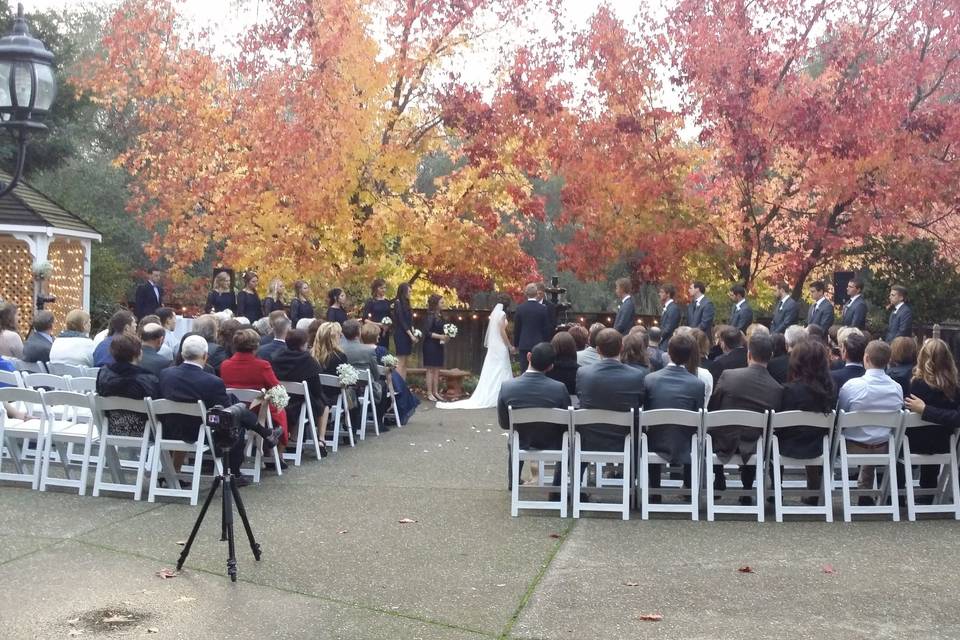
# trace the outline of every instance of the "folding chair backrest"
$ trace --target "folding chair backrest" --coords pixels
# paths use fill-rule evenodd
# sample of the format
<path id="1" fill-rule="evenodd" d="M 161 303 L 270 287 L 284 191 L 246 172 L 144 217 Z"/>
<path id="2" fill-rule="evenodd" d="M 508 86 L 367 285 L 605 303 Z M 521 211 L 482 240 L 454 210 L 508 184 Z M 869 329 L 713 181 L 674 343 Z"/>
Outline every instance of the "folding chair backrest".
<path id="1" fill-rule="evenodd" d="M 388 368 L 381 365 L 377 366 L 378 371 L 378 375 L 385 378 L 390 374 L 390 370 Z"/>
<path id="2" fill-rule="evenodd" d="M 227 391 L 228 395 L 233 395 L 239 402 L 250 403 L 262 397 L 265 390 L 232 388 L 228 388 Z"/>
<path id="3" fill-rule="evenodd" d="M 281 381 L 280 383 L 287 391 L 288 395 L 295 395 L 306 396 L 306 382 L 304 381 L 299 382 L 285 381 Z"/>
<path id="4" fill-rule="evenodd" d="M 620 426 L 628 429 L 634 426 L 634 417 L 635 411 L 633 408 L 628 412 L 623 412 L 595 409 L 579 409 L 573 411 L 573 427 L 596 424 L 612 426 Z"/>
<path id="5" fill-rule="evenodd" d="M 55 375 L 44 373 L 33 373 L 25 372 L 21 374 L 24 386 L 28 388 L 36 389 L 41 388 L 56 390 L 68 391 L 71 389 L 69 379 L 64 376 Z"/>
<path id="6" fill-rule="evenodd" d="M 895 430 L 899 429 L 904 420 L 903 412 L 899 411 L 874 412 L 864 411 L 858 411 L 850 412 L 840 411 L 837 423 L 837 427 L 838 431 L 856 427 L 885 427 Z"/>
<path id="7" fill-rule="evenodd" d="M 18 359 L 14 359 L 14 365 L 17 370 L 22 372 L 41 373 L 46 373 L 47 371 L 45 365 L 41 362 L 28 362 Z"/>
<path id="8" fill-rule="evenodd" d="M 99 373 L 100 367 L 83 367 L 83 371 L 82 376 L 85 377 L 92 377 L 96 379 Z"/>
<path id="9" fill-rule="evenodd" d="M 146 403 L 154 417 L 158 417 L 166 415 L 178 415 L 192 417 L 204 418 L 207 413 L 202 401 L 190 402 L 178 402 L 164 399 L 156 400 L 151 399 Z"/>
<path id="10" fill-rule="evenodd" d="M 95 395 L 94 400 L 95 409 L 99 414 L 107 411 L 120 410 L 138 413 L 145 415 L 149 415 L 147 404 L 147 399 L 140 400 L 113 396 L 103 396 Z"/>
<path id="11" fill-rule="evenodd" d="M 319 374 L 320 381 L 323 386 L 327 387 L 331 387 L 339 389 L 342 388 L 338 376 L 329 374 Z"/>
<path id="12" fill-rule="evenodd" d="M 742 410 L 720 410 L 706 412 L 704 422 L 705 431 L 722 427 L 728 427 L 732 426 L 763 429 L 767 426 L 769 412 L 758 412 Z"/>
<path id="13" fill-rule="evenodd" d="M 358 381 L 361 382 L 365 382 L 370 383 L 370 371 L 363 369 L 357 369 Z"/>
<path id="14" fill-rule="evenodd" d="M 833 426 L 835 422 L 835 412 L 824 413 L 805 411 L 786 411 L 784 412 L 774 412 L 771 417 L 771 429 L 774 431 L 781 429 L 790 427 L 805 426 L 825 429 L 832 432 Z"/>
<path id="15" fill-rule="evenodd" d="M 0 402 L 18 403 L 16 402 L 31 404 L 42 405 L 42 396 L 38 390 L 30 389 L 26 389 L 22 387 L 5 387 L 0 389 Z"/>
<path id="16" fill-rule="evenodd" d="M 85 376 L 85 367 L 68 363 L 58 362 L 49 362 L 47 365 L 48 372 L 51 374 L 63 376 L 69 375 L 74 377 Z"/>
<path id="17" fill-rule="evenodd" d="M 647 427 L 651 426 L 672 425 L 688 427 L 700 427 L 703 419 L 703 410 L 694 411 L 678 409 L 656 409 L 642 411 L 640 415 L 640 421 L 642 426 Z"/>
<path id="18" fill-rule="evenodd" d="M 0 370 L 0 389 L 4 386 L 15 387 L 23 387 L 23 381 L 20 373 L 16 371 L 12 371 Z"/>
<path id="19" fill-rule="evenodd" d="M 546 408 L 526 408 L 514 409 L 512 406 L 507 408 L 511 427 L 516 426 L 533 423 L 557 425 L 569 427 L 570 423 L 570 409 Z"/>
<path id="20" fill-rule="evenodd" d="M 920 414 L 909 412 L 904 415 L 903 420 L 903 426 L 906 431 L 913 428 L 931 426 L 942 426 L 935 423 L 924 420 Z"/>
<path id="21" fill-rule="evenodd" d="M 87 377 L 81 376 L 79 377 L 69 377 L 70 387 L 72 391 L 87 393 L 92 393 L 96 391 L 96 377 Z"/>
<path id="22" fill-rule="evenodd" d="M 55 407 L 91 408 L 88 394 L 69 391 L 57 390 L 42 392 L 43 403 L 49 409 Z"/>

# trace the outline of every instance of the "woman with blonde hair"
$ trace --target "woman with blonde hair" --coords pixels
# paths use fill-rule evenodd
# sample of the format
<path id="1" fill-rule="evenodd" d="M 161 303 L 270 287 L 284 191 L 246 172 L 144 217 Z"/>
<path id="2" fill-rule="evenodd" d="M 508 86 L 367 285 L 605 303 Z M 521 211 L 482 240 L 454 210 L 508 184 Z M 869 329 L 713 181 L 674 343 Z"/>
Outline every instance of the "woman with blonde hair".
<path id="1" fill-rule="evenodd" d="M 82 366 L 92 367 L 94 360 L 93 356 L 94 348 L 93 342 L 89 335 L 91 326 L 91 320 L 89 314 L 82 309 L 73 309 L 66 315 L 65 330 L 61 332 L 51 346 L 50 361 Z"/>
<path id="2" fill-rule="evenodd" d="M 321 367 L 324 374 L 337 376 L 337 367 L 343 364 L 347 364 L 348 360 L 341 347 L 342 327 L 338 322 L 324 322 L 318 328 L 311 350 L 311 354 Z M 325 408 L 321 419 L 320 438 L 324 441 L 329 415 L 330 407 L 335 405 L 338 399 L 335 392 L 329 391 L 325 387 L 323 391 Z"/>
<path id="3" fill-rule="evenodd" d="M 309 283 L 303 280 L 298 280 L 294 282 L 294 298 L 291 302 L 289 315 L 291 322 L 294 326 L 298 326 L 299 320 L 304 318 L 313 319 L 315 315 L 313 306 L 309 297 L 311 292 Z"/>
<path id="4" fill-rule="evenodd" d="M 270 281 L 267 294 L 263 301 L 263 316 L 269 316 L 273 311 L 280 310 L 285 310 L 286 306 L 284 300 L 285 287 L 282 279 L 275 278 Z"/>
<path id="5" fill-rule="evenodd" d="M 232 280 L 229 271 L 220 271 L 215 275 L 213 283 L 213 288 L 208 295 L 205 307 L 205 313 L 216 313 L 229 309 L 232 313 L 236 312 L 237 305 L 236 296 L 232 289 Z"/>

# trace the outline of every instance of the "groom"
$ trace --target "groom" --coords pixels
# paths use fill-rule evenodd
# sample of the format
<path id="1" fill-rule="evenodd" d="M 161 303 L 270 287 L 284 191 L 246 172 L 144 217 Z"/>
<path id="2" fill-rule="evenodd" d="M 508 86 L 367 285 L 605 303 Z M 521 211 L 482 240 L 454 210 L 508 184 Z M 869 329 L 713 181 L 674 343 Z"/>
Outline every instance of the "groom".
<path id="1" fill-rule="evenodd" d="M 513 342 L 519 353 L 519 360 L 522 372 L 528 366 L 528 355 L 534 346 L 542 342 L 549 342 L 551 329 L 548 309 L 538 301 L 538 289 L 536 284 L 530 283 L 525 288 L 526 301 L 519 305 L 516 311 L 514 321 L 514 335 Z"/>

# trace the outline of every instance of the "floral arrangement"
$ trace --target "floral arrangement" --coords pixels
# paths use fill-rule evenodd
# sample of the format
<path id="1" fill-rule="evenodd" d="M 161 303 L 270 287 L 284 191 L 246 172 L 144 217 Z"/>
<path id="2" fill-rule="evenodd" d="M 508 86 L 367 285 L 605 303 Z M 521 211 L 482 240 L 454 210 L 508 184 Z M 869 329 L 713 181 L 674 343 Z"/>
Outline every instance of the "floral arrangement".
<path id="1" fill-rule="evenodd" d="M 392 320 L 391 318 L 387 316 L 388 317 L 383 317 L 380 322 L 383 326 L 389 326 L 393 324 Z"/>
<path id="2" fill-rule="evenodd" d="M 455 324 L 450 323 L 443 325 L 443 331 L 445 335 L 449 338 L 455 338 L 458 333 L 458 328 Z"/>
<path id="3" fill-rule="evenodd" d="M 265 400 L 274 408 L 282 410 L 289 404 L 289 396 L 285 387 L 281 385 L 277 385 L 266 391 L 264 395 Z"/>
<path id="4" fill-rule="evenodd" d="M 348 364 L 340 364 L 336 370 L 341 386 L 346 387 L 353 386 L 357 384 L 359 377 L 357 370 L 352 366 Z"/>
<path id="5" fill-rule="evenodd" d="M 414 329 L 413 332 L 414 337 L 419 340 L 420 339 L 421 339 L 423 335 L 421 330 L 419 329 Z"/>
<path id="6" fill-rule="evenodd" d="M 35 263 L 32 266 L 32 272 L 35 278 L 46 279 L 53 273 L 53 266 L 51 262 L 47 261 Z"/>
<path id="7" fill-rule="evenodd" d="M 399 363 L 398 357 L 388 353 L 383 356 L 382 361 L 383 366 L 390 369 L 395 369 Z"/>

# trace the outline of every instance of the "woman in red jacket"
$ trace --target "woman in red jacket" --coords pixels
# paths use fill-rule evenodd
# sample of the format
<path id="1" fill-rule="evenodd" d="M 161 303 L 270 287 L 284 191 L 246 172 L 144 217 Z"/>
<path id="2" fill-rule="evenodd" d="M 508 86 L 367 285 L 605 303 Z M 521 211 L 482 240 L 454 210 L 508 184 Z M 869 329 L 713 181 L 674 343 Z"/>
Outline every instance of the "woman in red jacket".
<path id="1" fill-rule="evenodd" d="M 242 329 L 235 334 L 233 340 L 234 355 L 221 364 L 220 374 L 223 381 L 228 388 L 267 390 L 280 384 L 269 362 L 256 357 L 255 353 L 260 345 L 260 338 L 256 331 L 249 329 Z M 269 406 L 274 428 L 282 428 L 283 434 L 279 442 L 282 447 L 286 446 L 288 439 L 288 426 L 285 410 Z"/>

